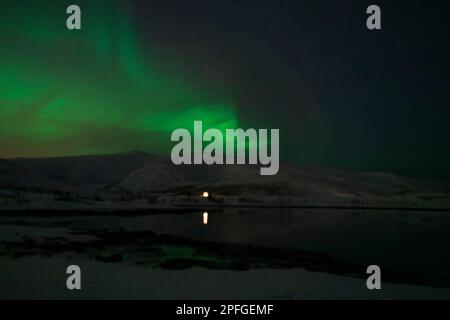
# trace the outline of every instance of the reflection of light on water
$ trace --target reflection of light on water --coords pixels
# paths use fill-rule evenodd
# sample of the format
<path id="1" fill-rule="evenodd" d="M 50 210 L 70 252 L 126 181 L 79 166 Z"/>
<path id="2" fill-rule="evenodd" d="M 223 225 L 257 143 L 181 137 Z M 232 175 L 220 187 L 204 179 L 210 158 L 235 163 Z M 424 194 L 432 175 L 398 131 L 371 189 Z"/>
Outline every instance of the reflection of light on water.
<path id="1" fill-rule="evenodd" d="M 203 224 L 206 225 L 208 224 L 208 212 L 204 212 L 203 215 Z"/>

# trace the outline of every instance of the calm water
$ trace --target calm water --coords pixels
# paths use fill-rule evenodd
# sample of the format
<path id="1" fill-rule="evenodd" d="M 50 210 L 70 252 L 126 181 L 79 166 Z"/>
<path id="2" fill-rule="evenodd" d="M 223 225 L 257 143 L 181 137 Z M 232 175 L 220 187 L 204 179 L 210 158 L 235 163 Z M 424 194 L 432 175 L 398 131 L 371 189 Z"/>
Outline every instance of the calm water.
<path id="1" fill-rule="evenodd" d="M 195 239 L 231 243 L 241 243 L 275 247 L 296 248 L 324 252 L 351 262 L 366 264 L 374 264 L 391 268 L 408 270 L 419 273 L 429 272 L 446 275 L 450 274 L 450 212 L 412 212 L 344 210 L 291 210 L 257 209 L 249 210 L 227 209 L 219 212 L 208 212 L 207 222 L 203 211 L 193 213 L 148 215 L 125 217 L 109 216 L 46 218 L 1 218 L 0 223 L 4 224 L 10 221 L 25 222 L 35 227 L 58 228 L 77 230 L 107 229 L 113 231 L 122 228 L 127 231 L 150 230 L 163 234 L 175 235 Z"/>

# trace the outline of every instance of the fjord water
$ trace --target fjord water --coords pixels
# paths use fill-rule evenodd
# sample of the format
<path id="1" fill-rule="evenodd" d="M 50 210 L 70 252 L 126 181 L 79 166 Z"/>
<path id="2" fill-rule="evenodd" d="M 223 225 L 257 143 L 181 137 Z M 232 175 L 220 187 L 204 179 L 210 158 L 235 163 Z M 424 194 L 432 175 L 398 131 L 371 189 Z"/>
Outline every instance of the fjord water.
<path id="1" fill-rule="evenodd" d="M 356 210 L 306 209 L 233 209 L 208 212 L 208 224 L 203 223 L 205 210 L 191 213 L 157 214 L 125 216 L 96 216 L 28 218 L 16 218 L 36 227 L 62 227 L 74 230 L 100 230 L 116 231 L 120 229 L 127 231 L 151 230 L 159 234 L 168 234 L 192 239 L 228 243 L 234 243 L 283 248 L 294 248 L 326 253 L 350 262 L 365 264 L 376 264 L 387 267 L 402 268 L 419 272 L 450 273 L 450 212 Z"/>
<path id="2" fill-rule="evenodd" d="M 10 230 L 33 233 L 46 234 L 55 231 L 87 235 L 91 230 L 124 231 L 150 230 L 160 234 L 167 234 L 186 238 L 223 243 L 236 243 L 278 248 L 293 248 L 321 252 L 363 266 L 374 264 L 410 274 L 441 276 L 448 279 L 450 271 L 450 212 L 308 209 L 229 209 L 208 211 L 206 224 L 204 209 L 190 213 L 174 213 L 133 215 L 40 217 L 0 217 L 0 226 L 3 231 Z M 299 289 L 309 284 L 313 291 L 320 282 L 321 291 L 312 294 L 314 298 L 328 297 L 337 298 L 346 296 L 353 298 L 368 294 L 364 279 L 335 280 L 338 276 L 323 276 L 318 273 L 304 273 L 299 269 L 290 270 L 268 269 L 244 271 L 210 270 L 199 268 L 178 271 L 150 270 L 144 271 L 140 267 L 122 266 L 130 279 L 136 278 L 135 290 L 142 285 L 142 292 L 133 293 L 135 297 L 147 297 L 151 294 L 137 275 L 158 279 L 147 286 L 167 291 L 165 297 L 170 298 L 182 293 L 170 289 L 168 281 L 185 282 L 186 295 L 192 293 L 194 298 L 206 296 L 216 292 L 219 298 L 227 297 L 232 298 L 243 279 L 253 279 L 256 287 L 248 286 L 242 293 L 247 298 L 280 296 L 293 297 L 312 297 Z M 417 291 L 396 287 L 390 290 L 384 289 L 382 298 L 429 297 L 436 294 L 440 297 L 450 297 L 450 291 L 445 289 L 421 289 Z M 114 272 L 120 263 L 114 265 L 84 260 L 83 264 L 92 269 L 91 273 Z M 31 262 L 36 265 L 42 263 L 52 270 L 57 264 L 65 264 L 58 258 L 35 257 Z M 200 281 L 207 275 L 218 289 L 211 284 L 211 292 L 201 291 L 188 281 Z M 127 292 L 114 285 L 115 281 L 105 280 L 112 287 L 117 289 L 112 297 L 128 297 Z M 0 267 L 15 272 L 20 269 L 16 262 L 10 260 Z M 265 280 L 269 273 L 278 280 L 270 283 Z M 294 287 L 289 279 L 299 284 L 298 291 Z M 61 288 L 56 297 L 67 294 Z M 345 289 L 330 291 L 333 286 Z M 167 280 L 156 275 L 162 273 Z M 105 291 L 98 291 L 101 298 Z"/>
<path id="3" fill-rule="evenodd" d="M 121 225 L 128 230 L 148 230 L 195 239 L 228 243 L 238 243 L 272 247 L 291 248 L 322 252 L 355 263 L 368 265 L 375 264 L 399 270 L 403 269 L 417 273 L 450 274 L 450 213 L 446 212 L 377 211 L 369 210 L 338 210 L 296 209 L 292 210 L 274 209 L 257 209 L 251 210 L 227 209 L 219 212 L 209 212 L 207 225 L 203 224 L 203 211 L 197 213 L 150 216 L 114 219 L 114 224 Z"/>

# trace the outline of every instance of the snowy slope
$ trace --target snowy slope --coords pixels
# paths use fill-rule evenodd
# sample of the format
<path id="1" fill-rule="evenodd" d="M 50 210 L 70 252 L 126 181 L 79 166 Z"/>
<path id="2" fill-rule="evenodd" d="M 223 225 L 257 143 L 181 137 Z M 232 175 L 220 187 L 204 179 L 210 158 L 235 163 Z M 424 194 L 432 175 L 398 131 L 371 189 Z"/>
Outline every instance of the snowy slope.
<path id="1" fill-rule="evenodd" d="M 176 188 L 193 192 L 199 189 L 208 189 L 217 195 L 230 196 L 242 196 L 255 198 L 284 197 L 322 201 L 341 199 L 351 204 L 355 201 L 368 200 L 375 202 L 381 200 L 385 202 L 401 200 L 411 203 L 433 201 L 441 198 L 450 203 L 449 183 L 426 182 L 385 173 L 374 173 L 345 171 L 327 168 L 309 167 L 302 167 L 294 164 L 282 163 L 278 174 L 274 176 L 260 176 L 259 166 L 239 165 L 208 166 L 204 165 L 188 165 L 176 166 L 171 163 L 169 158 L 147 154 L 142 152 L 131 152 L 126 154 L 53 158 L 0 160 L 0 189 L 13 189 L 17 187 L 66 191 L 93 196 L 100 193 L 120 193 L 143 194 L 151 192 L 170 193 Z"/>

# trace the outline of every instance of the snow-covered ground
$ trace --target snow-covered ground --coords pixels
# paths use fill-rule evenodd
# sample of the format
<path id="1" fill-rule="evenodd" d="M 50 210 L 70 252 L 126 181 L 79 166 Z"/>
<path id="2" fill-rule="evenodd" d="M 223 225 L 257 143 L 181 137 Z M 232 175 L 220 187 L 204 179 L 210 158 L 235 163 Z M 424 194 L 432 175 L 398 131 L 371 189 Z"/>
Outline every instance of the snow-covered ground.
<path id="1" fill-rule="evenodd" d="M 243 271 L 220 271 L 201 268 L 193 268 L 188 270 L 174 271 L 141 268 L 122 264 L 109 264 L 97 261 L 83 260 L 48 259 L 33 257 L 14 260 L 0 258 L 0 299 L 352 299 L 450 299 L 450 289 L 440 289 L 408 285 L 384 283 L 380 291 L 371 291 L 367 289 L 364 279 L 360 279 L 294 269 L 290 270 L 266 269 Z M 82 272 L 82 291 L 69 291 L 66 287 L 66 267 L 71 264 L 80 265 Z"/>

